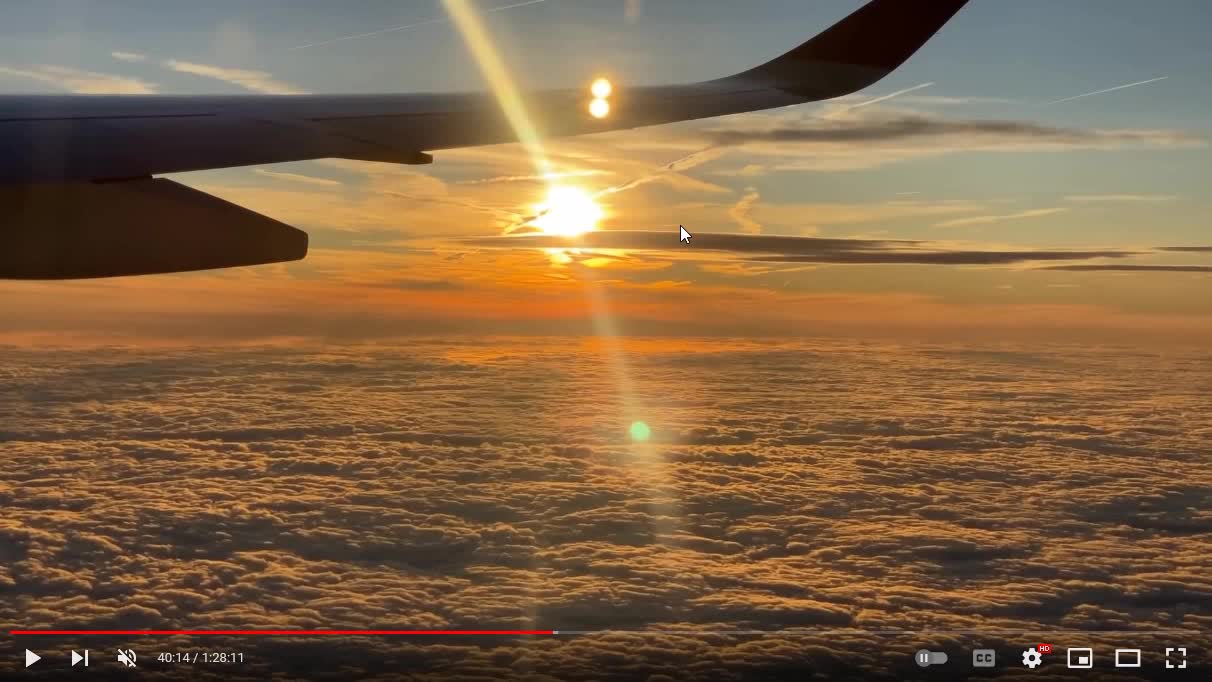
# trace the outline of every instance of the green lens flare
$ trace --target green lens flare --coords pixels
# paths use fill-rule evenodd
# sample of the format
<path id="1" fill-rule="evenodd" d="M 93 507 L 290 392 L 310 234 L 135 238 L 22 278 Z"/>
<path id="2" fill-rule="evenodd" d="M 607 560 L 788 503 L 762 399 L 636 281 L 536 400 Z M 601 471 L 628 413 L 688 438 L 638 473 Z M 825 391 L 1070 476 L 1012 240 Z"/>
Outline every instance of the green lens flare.
<path id="1" fill-rule="evenodd" d="M 636 421 L 631 424 L 629 430 L 630 435 L 633 440 L 639 442 L 647 441 L 651 435 L 651 429 L 644 421 Z"/>

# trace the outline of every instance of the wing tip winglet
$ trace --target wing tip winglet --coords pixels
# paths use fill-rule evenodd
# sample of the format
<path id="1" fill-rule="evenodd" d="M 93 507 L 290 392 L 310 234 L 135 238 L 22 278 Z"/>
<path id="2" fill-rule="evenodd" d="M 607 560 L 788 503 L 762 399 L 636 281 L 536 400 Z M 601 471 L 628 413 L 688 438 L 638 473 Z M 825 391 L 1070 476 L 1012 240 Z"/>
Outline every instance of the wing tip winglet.
<path id="1" fill-rule="evenodd" d="M 818 99 L 840 96 L 867 87 L 893 71 L 910 58 L 956 14 L 969 0 L 872 0 L 824 31 L 779 57 L 738 75 L 743 78 L 767 81 L 780 89 Z M 836 72 L 823 89 L 819 78 L 823 67 Z"/>

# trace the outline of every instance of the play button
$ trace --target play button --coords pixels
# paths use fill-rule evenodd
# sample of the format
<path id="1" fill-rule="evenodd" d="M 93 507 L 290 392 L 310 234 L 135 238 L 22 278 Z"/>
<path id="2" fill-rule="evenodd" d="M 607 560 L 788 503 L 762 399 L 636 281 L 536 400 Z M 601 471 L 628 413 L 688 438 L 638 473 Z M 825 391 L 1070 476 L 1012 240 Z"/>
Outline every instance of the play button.
<path id="1" fill-rule="evenodd" d="M 25 667 L 29 667 L 40 660 L 41 660 L 41 657 L 35 653 L 27 649 L 25 651 Z"/>

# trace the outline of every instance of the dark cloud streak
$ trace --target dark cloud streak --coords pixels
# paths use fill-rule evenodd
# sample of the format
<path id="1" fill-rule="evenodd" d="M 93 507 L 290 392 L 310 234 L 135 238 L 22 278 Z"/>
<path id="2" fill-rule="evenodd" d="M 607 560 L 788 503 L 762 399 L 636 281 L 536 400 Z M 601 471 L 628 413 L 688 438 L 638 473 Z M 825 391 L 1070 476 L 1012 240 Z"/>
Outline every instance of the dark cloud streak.
<path id="1" fill-rule="evenodd" d="M 936 243 L 917 240 L 887 240 L 841 239 L 767 235 L 713 233 L 696 233 L 688 246 L 678 246 L 675 232 L 637 231 L 600 231 L 586 234 L 574 239 L 549 235 L 472 238 L 463 243 L 492 248 L 556 248 L 611 249 L 639 251 L 660 251 L 672 256 L 694 257 L 695 253 L 706 251 L 731 253 L 743 260 L 794 263 L 984 265 L 1012 264 L 1039 261 L 1087 260 L 1102 258 L 1122 258 L 1138 255 L 1138 252 L 1110 249 L 1088 250 L 947 250 Z"/>
<path id="2" fill-rule="evenodd" d="M 1131 264 L 1069 264 L 1044 267 L 1040 269 L 1078 272 L 1164 272 L 1187 273 L 1212 273 L 1212 266 L 1200 265 Z"/>
<path id="3" fill-rule="evenodd" d="M 839 120 L 823 120 L 800 126 L 708 131 L 707 136 L 717 146 L 734 146 L 756 143 L 778 144 L 797 143 L 872 143 L 956 137 L 969 138 L 987 138 L 1001 142 L 1036 142 L 1060 145 L 1138 144 L 1156 144 L 1168 146 L 1200 144 L 1200 138 L 1183 132 L 1164 130 L 1113 130 L 1066 128 L 1023 121 L 988 119 L 946 119 L 917 114 L 871 116 Z"/>
<path id="4" fill-rule="evenodd" d="M 787 255 L 755 256 L 749 260 L 764 262 L 803 263 L 870 264 L 976 265 L 1005 265 L 1038 261 L 1081 260 L 1100 258 L 1123 258 L 1134 254 L 1125 252 L 1109 251 L 935 251 L 881 252 L 854 251 L 816 256 L 812 255 Z"/>

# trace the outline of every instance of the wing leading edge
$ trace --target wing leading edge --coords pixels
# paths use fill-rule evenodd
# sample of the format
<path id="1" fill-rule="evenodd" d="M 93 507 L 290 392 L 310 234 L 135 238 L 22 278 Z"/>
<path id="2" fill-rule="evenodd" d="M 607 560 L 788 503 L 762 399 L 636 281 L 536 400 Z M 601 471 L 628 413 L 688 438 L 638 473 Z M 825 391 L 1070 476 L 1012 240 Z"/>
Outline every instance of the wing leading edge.
<path id="1" fill-rule="evenodd" d="M 485 94 L 404 94 L 400 95 L 313 95 L 175 96 L 134 95 L 0 96 L 0 185 L 59 184 L 136 181 L 160 174 L 331 157 L 410 164 L 430 163 L 430 151 L 516 141 L 516 135 L 493 98 Z M 525 93 L 525 102 L 538 130 L 545 136 L 564 136 L 646 126 L 761 110 L 833 98 L 867 88 L 900 66 L 966 4 L 967 0 L 873 0 L 800 46 L 764 64 L 725 78 L 683 85 L 618 87 L 611 96 L 611 115 L 598 120 L 587 112 L 588 93 L 583 90 L 548 90 Z M 166 272 L 228 266 L 218 261 L 209 266 L 194 257 L 181 259 L 180 268 L 159 260 L 154 265 L 95 269 L 97 275 Z M 14 238 L 25 244 L 33 241 L 0 226 L 0 248 Z M 55 231 L 56 221 L 44 217 L 32 222 L 42 231 Z M 65 191 L 65 197 L 97 199 L 97 192 Z M 61 228 L 65 240 L 79 235 L 77 226 Z M 24 268 L 20 277 L 38 277 L 41 270 Z M 79 212 L 64 211 L 61 221 L 80 218 Z M 0 262 L 0 278 L 16 275 Z M 43 234 L 37 243 L 53 242 L 53 235 Z M 9 195 L 9 205 L 29 191 Z"/>

